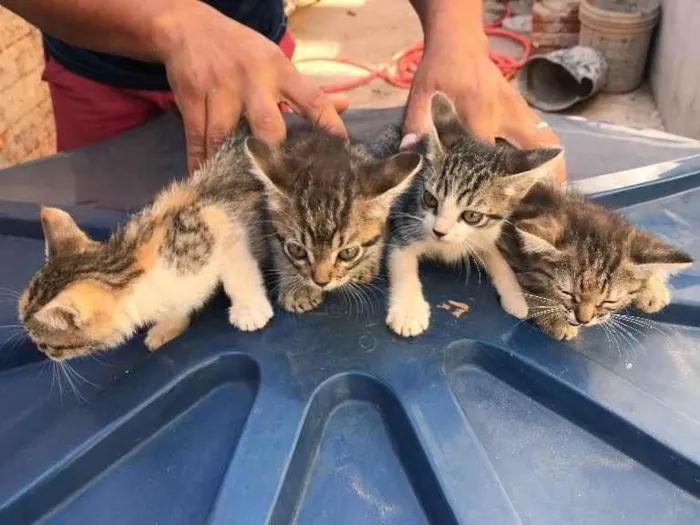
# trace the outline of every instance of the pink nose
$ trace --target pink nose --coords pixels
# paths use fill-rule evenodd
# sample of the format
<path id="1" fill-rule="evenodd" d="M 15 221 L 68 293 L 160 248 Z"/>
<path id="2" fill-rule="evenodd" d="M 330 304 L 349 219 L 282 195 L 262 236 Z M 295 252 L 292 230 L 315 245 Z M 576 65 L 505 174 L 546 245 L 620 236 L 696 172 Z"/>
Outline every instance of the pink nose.
<path id="1" fill-rule="evenodd" d="M 314 276 L 313 279 L 314 283 L 321 287 L 323 287 L 329 284 L 331 278 L 325 277 Z"/>
<path id="2" fill-rule="evenodd" d="M 436 237 L 436 238 L 440 239 L 446 235 L 446 232 L 443 232 L 436 229 L 433 229 L 433 233 Z"/>

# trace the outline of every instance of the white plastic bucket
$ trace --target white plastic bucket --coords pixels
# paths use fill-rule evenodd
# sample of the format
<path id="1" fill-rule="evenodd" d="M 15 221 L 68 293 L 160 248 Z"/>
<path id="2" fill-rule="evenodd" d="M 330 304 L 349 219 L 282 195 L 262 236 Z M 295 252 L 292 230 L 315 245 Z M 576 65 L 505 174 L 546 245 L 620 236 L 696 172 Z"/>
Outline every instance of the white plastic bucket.
<path id="1" fill-rule="evenodd" d="M 651 36 L 660 16 L 661 4 L 660 0 L 581 0 L 579 12 L 581 23 L 580 44 L 600 51 L 605 57 L 608 64 L 607 80 L 602 89 L 607 92 L 626 92 L 636 89 L 641 82 L 647 58 Z"/>

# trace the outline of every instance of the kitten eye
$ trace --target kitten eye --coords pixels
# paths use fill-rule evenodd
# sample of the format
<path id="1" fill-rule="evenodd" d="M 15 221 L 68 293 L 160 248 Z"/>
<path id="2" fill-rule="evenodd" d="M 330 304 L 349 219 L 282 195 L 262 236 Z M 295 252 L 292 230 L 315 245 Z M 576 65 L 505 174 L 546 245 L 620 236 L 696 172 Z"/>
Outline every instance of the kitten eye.
<path id="1" fill-rule="evenodd" d="M 359 246 L 356 246 L 343 249 L 338 252 L 338 258 L 342 260 L 347 262 L 355 259 L 359 254 L 360 250 Z"/>
<path id="2" fill-rule="evenodd" d="M 610 300 L 606 300 L 599 304 L 598 306 L 611 306 L 615 305 L 620 301 L 615 300 L 615 301 Z"/>
<path id="3" fill-rule="evenodd" d="M 559 292 L 563 295 L 567 297 L 567 298 L 574 299 L 574 298 L 573 294 L 569 292 L 562 289 L 559 289 Z"/>
<path id="4" fill-rule="evenodd" d="M 285 249 L 290 257 L 297 260 L 302 260 L 307 258 L 307 252 L 305 248 L 299 244 L 295 243 L 289 243 L 285 245 Z"/>
<path id="5" fill-rule="evenodd" d="M 483 214 L 475 211 L 468 210 L 462 213 L 461 217 L 463 221 L 469 224 L 476 224 L 480 222 L 483 218 Z"/>
<path id="6" fill-rule="evenodd" d="M 436 197 L 429 191 L 425 190 L 423 194 L 423 202 L 426 207 L 430 209 L 435 209 L 438 205 L 438 201 Z"/>

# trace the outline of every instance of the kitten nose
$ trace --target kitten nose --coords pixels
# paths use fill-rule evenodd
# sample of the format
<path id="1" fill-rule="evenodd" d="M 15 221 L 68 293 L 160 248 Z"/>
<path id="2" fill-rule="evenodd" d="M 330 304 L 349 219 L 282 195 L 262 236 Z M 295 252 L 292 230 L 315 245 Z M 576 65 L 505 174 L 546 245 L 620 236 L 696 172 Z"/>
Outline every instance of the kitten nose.
<path id="1" fill-rule="evenodd" d="M 436 229 L 433 229 L 433 233 L 436 237 L 436 238 L 440 239 L 446 235 L 446 232 L 443 232 Z"/>
<path id="2" fill-rule="evenodd" d="M 576 310 L 576 316 L 575 314 L 576 320 L 580 323 L 585 324 L 591 321 L 595 314 L 595 308 L 591 305 L 580 305 Z"/>
<path id="3" fill-rule="evenodd" d="M 314 283 L 318 285 L 320 287 L 324 287 L 329 284 L 330 280 L 330 278 L 314 276 L 313 279 Z"/>

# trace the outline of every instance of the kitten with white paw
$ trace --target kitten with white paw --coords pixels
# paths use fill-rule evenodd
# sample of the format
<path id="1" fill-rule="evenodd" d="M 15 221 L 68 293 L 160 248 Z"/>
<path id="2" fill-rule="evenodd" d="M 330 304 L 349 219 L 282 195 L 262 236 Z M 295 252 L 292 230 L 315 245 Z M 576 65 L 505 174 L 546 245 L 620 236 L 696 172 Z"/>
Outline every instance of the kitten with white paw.
<path id="1" fill-rule="evenodd" d="M 124 227 L 102 243 L 90 239 L 66 212 L 53 208 L 42 208 L 41 220 L 46 240 L 46 262 L 32 279 L 19 301 L 19 318 L 32 340 L 50 358 L 58 361 L 83 356 L 119 345 L 143 326 L 152 325 L 144 341 L 150 350 L 155 350 L 184 332 L 194 311 L 200 309 L 221 283 L 231 302 L 229 321 L 239 329 L 246 331 L 262 329 L 273 316 L 258 263 L 267 253 L 261 228 L 263 196 L 262 185 L 250 175 L 250 164 L 244 151 L 244 131 L 228 139 L 214 156 L 189 178 L 172 184 L 157 196 L 154 203 L 130 218 Z"/>
<path id="2" fill-rule="evenodd" d="M 267 204 L 272 230 L 271 245 L 279 292 L 278 300 L 281 307 L 291 312 L 300 313 L 311 311 L 320 305 L 325 292 L 367 283 L 374 279 L 379 271 L 386 235 L 388 215 L 394 200 L 409 184 L 422 165 L 421 155 L 406 151 L 383 159 L 374 158 L 361 143 L 314 128 L 301 127 L 289 130 L 288 138 L 280 146 L 272 147 L 252 137 L 247 140 L 246 149 L 254 167 L 253 173 L 264 184 Z"/>
<path id="3" fill-rule="evenodd" d="M 452 102 L 439 92 L 431 100 L 431 132 L 411 148 L 425 156 L 427 164 L 392 212 L 388 261 L 390 290 L 387 325 L 400 336 L 417 336 L 429 327 L 430 308 L 423 295 L 418 269 L 420 259 L 428 258 L 450 263 L 471 257 L 485 267 L 506 311 L 519 318 L 527 316 L 527 305 L 511 269 L 495 246 L 502 228 L 515 206 L 537 181 L 546 179 L 557 156 L 562 152 L 558 149 L 519 150 L 484 143 L 476 139 L 460 121 Z M 387 130 L 374 147 L 386 155 L 399 147 L 400 129 Z"/>
<path id="4" fill-rule="evenodd" d="M 634 227 L 619 213 L 596 204 L 573 192 L 562 193 L 538 184 L 531 190 L 511 216 L 499 241 L 499 248 L 515 272 L 516 277 L 525 294 L 534 324 L 556 339 L 567 340 L 577 336 L 581 327 L 591 326 L 607 322 L 618 312 L 629 306 L 646 313 L 655 313 L 670 303 L 670 294 L 665 280 L 668 276 L 689 267 L 693 261 L 689 255 L 646 232 Z"/>

